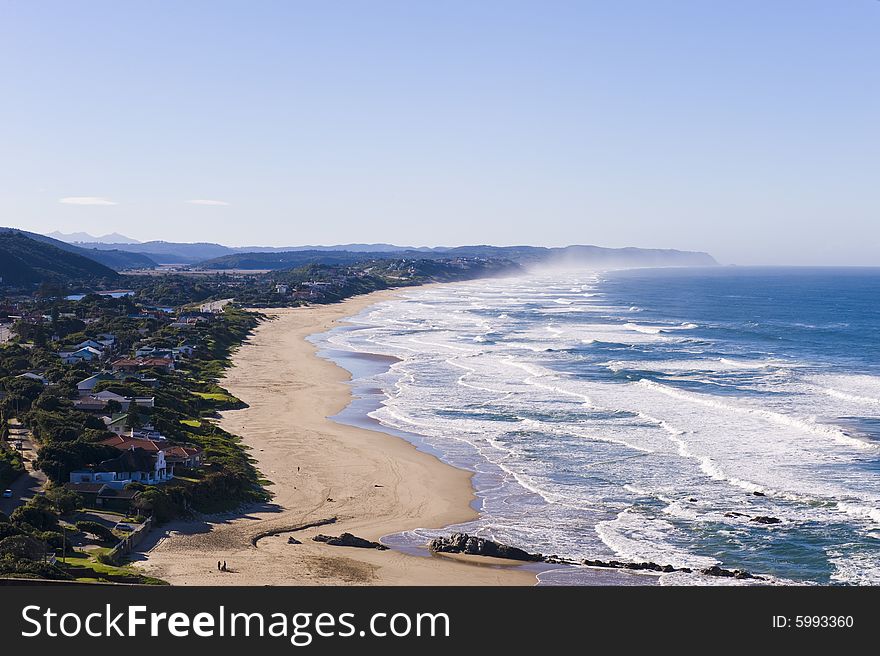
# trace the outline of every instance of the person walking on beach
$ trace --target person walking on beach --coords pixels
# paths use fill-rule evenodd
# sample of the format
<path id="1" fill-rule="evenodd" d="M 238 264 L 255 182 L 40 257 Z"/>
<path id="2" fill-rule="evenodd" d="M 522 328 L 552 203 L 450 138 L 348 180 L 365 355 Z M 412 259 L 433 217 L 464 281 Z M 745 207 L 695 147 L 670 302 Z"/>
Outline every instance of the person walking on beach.
<path id="1" fill-rule="evenodd" d="M 218 571 L 221 571 L 221 563 L 218 559 L 217 567 Z"/>
<path id="2" fill-rule="evenodd" d="M 226 561 L 223 561 L 222 570 L 224 572 L 228 571 Z"/>

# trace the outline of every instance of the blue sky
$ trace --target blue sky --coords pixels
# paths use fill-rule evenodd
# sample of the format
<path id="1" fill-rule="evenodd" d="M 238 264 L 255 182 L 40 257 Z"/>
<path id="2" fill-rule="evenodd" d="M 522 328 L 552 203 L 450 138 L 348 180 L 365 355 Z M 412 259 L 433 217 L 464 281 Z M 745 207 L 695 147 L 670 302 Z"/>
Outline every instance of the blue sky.
<path id="1" fill-rule="evenodd" d="M 270 245 L 383 241 L 411 245 L 592 243 L 708 250 L 727 263 L 880 264 L 880 119 L 880 3 L 875 0 L 640 0 L 593 2 L 296 2 L 242 1 L 132 2 L 0 0 L 0 223 L 38 231 L 121 232 L 136 238 Z"/>

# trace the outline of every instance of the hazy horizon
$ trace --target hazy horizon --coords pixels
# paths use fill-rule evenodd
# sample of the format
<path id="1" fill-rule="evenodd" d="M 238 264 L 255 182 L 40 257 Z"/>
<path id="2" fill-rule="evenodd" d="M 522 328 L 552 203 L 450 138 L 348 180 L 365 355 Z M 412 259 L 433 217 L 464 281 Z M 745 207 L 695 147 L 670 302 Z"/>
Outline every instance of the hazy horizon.
<path id="1" fill-rule="evenodd" d="M 97 0 L 75 4 L 48 0 L 42 3 L 0 2 L 0 61 L 6 101 L 0 107 L 0 224 L 38 232 L 121 233 L 140 241 L 211 242 L 237 247 L 388 243 L 406 246 L 504 245 L 632 247 L 706 251 L 725 264 L 880 265 L 880 190 L 873 176 L 880 139 L 878 70 L 880 3 L 864 0 L 844 4 L 805 0 L 653 3 L 561 2 L 402 3 L 172 2 L 164 0 L 144 5 Z"/>

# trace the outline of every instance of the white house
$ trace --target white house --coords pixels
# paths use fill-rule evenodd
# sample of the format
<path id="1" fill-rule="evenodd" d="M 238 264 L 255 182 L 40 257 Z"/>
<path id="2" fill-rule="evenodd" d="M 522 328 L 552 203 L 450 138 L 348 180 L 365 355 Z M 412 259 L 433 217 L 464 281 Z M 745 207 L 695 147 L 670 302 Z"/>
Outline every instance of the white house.
<path id="1" fill-rule="evenodd" d="M 172 349 L 145 346 L 138 348 L 135 352 L 135 357 L 140 358 L 161 358 L 172 357 L 173 355 Z"/>
<path id="2" fill-rule="evenodd" d="M 136 482 L 147 484 L 159 484 L 169 480 L 174 477 L 167 468 L 164 451 L 157 451 L 152 453 L 140 448 L 133 448 L 123 452 L 115 458 L 104 461 L 91 468 L 70 472 L 70 483 L 104 483 L 114 489 L 123 489 L 128 483 Z"/>
<path id="3" fill-rule="evenodd" d="M 106 345 L 94 340 L 88 339 L 76 345 L 75 349 L 91 348 L 99 351 L 103 351 Z"/>
<path id="4" fill-rule="evenodd" d="M 175 359 L 179 356 L 184 356 L 188 358 L 192 357 L 195 352 L 195 347 L 191 345 L 185 345 L 187 344 L 172 348 L 172 353 Z"/>
<path id="5" fill-rule="evenodd" d="M 91 393 L 100 382 L 116 380 L 116 376 L 107 372 L 101 372 L 77 383 L 77 388 L 80 395 L 87 395 Z"/>
<path id="6" fill-rule="evenodd" d="M 72 471 L 69 476 L 71 483 L 111 483 L 116 480 L 116 476 L 115 472 L 100 472 L 89 469 L 87 470 L 82 470 Z"/>
<path id="7" fill-rule="evenodd" d="M 103 353 L 99 350 L 88 346 L 83 348 L 72 351 L 67 351 L 59 352 L 58 355 L 64 364 L 74 364 L 81 361 L 92 361 L 101 357 Z"/>
<path id="8" fill-rule="evenodd" d="M 15 376 L 18 378 L 25 378 L 39 382 L 45 386 L 49 385 L 49 381 L 43 376 L 39 374 L 32 372 L 28 372 Z"/>
<path id="9" fill-rule="evenodd" d="M 115 401 L 119 403 L 123 411 L 127 411 L 133 401 L 137 406 L 145 408 L 153 408 L 155 405 L 155 397 L 127 397 L 105 390 L 104 391 L 91 395 L 91 397 L 102 401 Z"/>

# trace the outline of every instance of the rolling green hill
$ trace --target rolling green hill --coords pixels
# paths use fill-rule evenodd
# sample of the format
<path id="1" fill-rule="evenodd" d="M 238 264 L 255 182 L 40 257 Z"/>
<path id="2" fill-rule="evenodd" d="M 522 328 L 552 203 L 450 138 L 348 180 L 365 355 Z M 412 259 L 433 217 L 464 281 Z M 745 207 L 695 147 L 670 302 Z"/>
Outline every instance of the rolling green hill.
<path id="1" fill-rule="evenodd" d="M 112 269 L 81 255 L 60 249 L 51 244 L 32 239 L 19 232 L 11 231 L 0 231 L 0 285 L 11 286 L 26 286 L 49 282 L 72 283 L 103 280 L 112 281 L 119 278 L 119 274 Z"/>
<path id="2" fill-rule="evenodd" d="M 146 255 L 118 249 L 107 249 L 85 248 L 71 244 L 43 235 L 22 230 L 16 228 L 0 227 L 0 232 L 13 232 L 21 234 L 33 240 L 54 246 L 56 248 L 85 257 L 117 271 L 132 269 L 147 269 L 156 267 L 156 262 Z"/>

